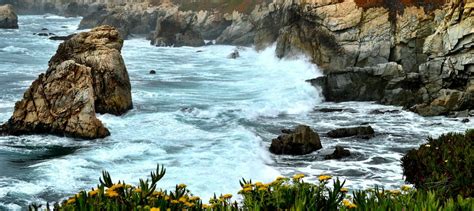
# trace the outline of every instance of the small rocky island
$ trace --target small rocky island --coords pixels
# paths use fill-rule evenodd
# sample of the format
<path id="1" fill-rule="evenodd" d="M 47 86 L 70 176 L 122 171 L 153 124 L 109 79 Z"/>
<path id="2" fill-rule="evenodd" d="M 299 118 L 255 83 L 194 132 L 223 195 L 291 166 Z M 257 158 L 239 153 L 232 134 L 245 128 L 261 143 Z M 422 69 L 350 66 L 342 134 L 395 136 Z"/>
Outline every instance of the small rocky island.
<path id="1" fill-rule="evenodd" d="M 123 41 L 116 29 L 110 26 L 100 26 L 88 32 L 84 32 L 74 36 L 60 45 L 56 53 L 49 62 L 49 67 L 46 73 L 40 75 L 25 93 L 22 100 L 16 103 L 13 115 L 0 129 L 0 134 L 20 135 L 25 134 L 52 134 L 87 139 L 103 138 L 110 135 L 108 130 L 96 116 L 96 113 L 122 115 L 133 107 L 132 102 L 130 81 L 121 52 Z"/>
<path id="2" fill-rule="evenodd" d="M 18 29 L 18 17 L 13 8 L 11 5 L 7 4 L 8 5 L 0 5 L 0 29 Z"/>

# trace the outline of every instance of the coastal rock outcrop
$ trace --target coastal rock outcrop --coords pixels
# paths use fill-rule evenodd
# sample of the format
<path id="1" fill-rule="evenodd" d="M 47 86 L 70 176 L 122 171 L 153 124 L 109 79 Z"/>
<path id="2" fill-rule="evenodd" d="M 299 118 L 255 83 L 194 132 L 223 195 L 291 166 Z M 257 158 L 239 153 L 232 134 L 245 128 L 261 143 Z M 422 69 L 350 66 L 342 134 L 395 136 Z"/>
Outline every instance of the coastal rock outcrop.
<path id="1" fill-rule="evenodd" d="M 342 159 L 342 158 L 350 156 L 351 154 L 349 150 L 345 149 L 341 146 L 336 146 L 334 152 L 331 154 L 324 157 L 325 160 L 336 159 Z"/>
<path id="2" fill-rule="evenodd" d="M 102 138 L 108 136 L 109 132 L 97 118 L 95 113 L 107 113 L 119 115 L 124 113 L 133 107 L 131 97 L 131 86 L 124 62 L 120 53 L 123 42 L 117 30 L 109 26 L 101 26 L 90 31 L 77 34 L 60 45 L 56 53 L 49 62 L 49 67 L 47 71 L 39 76 L 25 93 L 22 100 L 16 103 L 13 115 L 0 129 L 0 133 L 14 135 L 43 133 L 87 139 Z"/>
<path id="3" fill-rule="evenodd" d="M 375 132 L 371 126 L 358 126 L 360 127 L 342 128 L 332 130 L 327 133 L 328 136 L 332 138 L 341 138 L 355 136 L 359 138 L 361 138 L 368 139 L 373 137 L 375 133 Z"/>
<path id="4" fill-rule="evenodd" d="M 34 81 L 30 87 L 25 93 L 22 100 L 16 103 L 13 115 L 6 124 L 2 125 L 2 131 L 12 135 L 44 133 L 75 137 L 89 139 L 106 137 L 111 134 L 96 117 L 94 105 L 94 89 L 91 68 L 85 66 L 77 63 L 73 60 L 67 60 L 49 69 L 46 74 L 41 74 L 38 79 Z"/>
<path id="5" fill-rule="evenodd" d="M 6 5 L 4 5 L 0 6 L 0 28 L 7 29 L 17 29 L 18 27 L 18 17 L 14 11 L 12 6 L 8 4 Z"/>
<path id="6" fill-rule="evenodd" d="M 277 154 L 297 155 L 301 155 L 308 154 L 314 151 L 321 149 L 322 147 L 320 140 L 319 135 L 315 132 L 308 126 L 304 125 L 299 125 L 293 130 L 285 130 L 286 134 L 282 134 L 275 139 L 273 139 L 270 147 L 270 152 Z"/>

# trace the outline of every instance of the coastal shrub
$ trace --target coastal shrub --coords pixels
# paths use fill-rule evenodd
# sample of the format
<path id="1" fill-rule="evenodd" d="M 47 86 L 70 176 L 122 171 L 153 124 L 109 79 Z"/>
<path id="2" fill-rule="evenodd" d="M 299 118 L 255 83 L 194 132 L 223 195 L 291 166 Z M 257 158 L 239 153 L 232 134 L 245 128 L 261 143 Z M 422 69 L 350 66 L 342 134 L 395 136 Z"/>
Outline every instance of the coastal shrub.
<path id="1" fill-rule="evenodd" d="M 378 188 L 363 190 L 353 190 L 351 195 L 349 188 L 344 187 L 345 182 L 338 179 L 330 181 L 333 177 L 326 175 L 318 176 L 319 182 L 315 184 L 304 181 L 305 175 L 299 173 L 291 178 L 279 177 L 271 183 L 254 182 L 243 179 L 239 182 L 242 188 L 239 193 L 243 198 L 238 202 L 232 199 L 232 194 L 215 195 L 206 203 L 199 197 L 192 194 L 185 184 L 176 185 L 174 189 L 169 191 L 160 189 L 157 185 L 167 171 L 158 165 L 156 170 L 150 174 L 151 179 L 140 180 L 137 186 L 128 184 L 123 181 L 114 182 L 108 172 L 103 171 L 99 186 L 88 191 L 81 191 L 63 201 L 52 206 L 47 205 L 43 207 L 34 204 L 29 207 L 30 210 L 129 210 L 142 210 L 151 211 L 168 210 L 172 211 L 179 210 L 201 211 L 220 210 L 289 210 L 293 211 L 308 210 L 446 210 L 474 210 L 474 202 L 473 198 L 464 198 L 460 196 L 455 200 L 451 198 L 444 200 L 437 196 L 435 192 L 418 190 L 406 185 L 394 190 L 386 190 Z"/>
<path id="2" fill-rule="evenodd" d="M 401 160 L 404 174 L 407 182 L 414 184 L 417 189 L 435 191 L 439 196 L 446 197 L 455 197 L 459 195 L 466 197 L 474 197 L 474 144 L 474 129 L 466 131 L 464 134 L 458 133 L 450 133 L 442 135 L 438 139 L 428 138 L 428 143 L 422 145 L 417 149 L 410 150 Z"/>

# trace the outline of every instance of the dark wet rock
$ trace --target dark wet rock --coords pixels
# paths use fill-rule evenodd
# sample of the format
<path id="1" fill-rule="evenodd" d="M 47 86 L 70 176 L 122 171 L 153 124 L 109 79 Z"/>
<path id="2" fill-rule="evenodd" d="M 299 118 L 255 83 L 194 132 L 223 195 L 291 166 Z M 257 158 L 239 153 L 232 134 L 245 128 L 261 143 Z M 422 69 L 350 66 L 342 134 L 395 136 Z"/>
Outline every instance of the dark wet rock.
<path id="1" fill-rule="evenodd" d="M 33 35 L 44 36 L 55 36 L 55 34 L 54 33 L 44 32 L 39 32 L 41 33 L 37 33 Z"/>
<path id="2" fill-rule="evenodd" d="M 12 5 L 6 4 L 8 5 L 4 5 L 0 6 L 0 29 L 18 29 L 18 17 L 14 10 Z"/>
<path id="3" fill-rule="evenodd" d="M 465 120 L 464 118 L 461 122 L 463 123 L 467 123 L 471 121 L 467 118 Z"/>
<path id="4" fill-rule="evenodd" d="M 333 159 L 339 159 L 350 156 L 351 154 L 349 150 L 345 149 L 341 146 L 337 146 L 336 145 L 335 150 L 332 154 L 328 155 L 326 155 L 324 159 L 326 160 Z"/>
<path id="5" fill-rule="evenodd" d="M 189 12 L 184 12 L 176 11 L 178 12 L 171 13 L 171 12 L 163 16 L 160 16 L 157 21 L 155 31 L 150 44 L 157 46 L 174 46 L 172 47 L 190 46 L 195 47 L 204 46 L 205 44 L 204 40 L 200 32 L 193 28 L 193 24 L 198 20 L 196 14 Z"/>
<path id="6" fill-rule="evenodd" d="M 156 71 L 154 70 L 150 70 L 149 74 L 153 74 L 151 75 L 156 74 Z"/>
<path id="7" fill-rule="evenodd" d="M 42 28 L 41 31 L 48 31 L 48 28 Z"/>
<path id="8" fill-rule="evenodd" d="M 369 114 L 373 114 L 377 115 L 382 114 L 397 114 L 402 112 L 399 110 L 386 110 L 380 109 L 376 109 L 371 111 L 370 110 Z"/>
<path id="9" fill-rule="evenodd" d="M 270 147 L 270 151 L 274 154 L 300 155 L 308 154 L 314 151 L 321 149 L 322 147 L 320 140 L 319 135 L 315 132 L 308 126 L 303 125 L 299 125 L 290 133 L 280 135 L 277 139 L 273 139 Z"/>
<path id="10" fill-rule="evenodd" d="M 120 52 L 123 44 L 118 32 L 115 28 L 108 26 L 102 26 L 93 29 L 89 32 L 83 32 L 60 44 L 56 53 L 49 62 L 49 67 L 45 74 L 41 74 L 25 93 L 22 100 L 16 103 L 13 115 L 2 127 L 2 133 L 14 135 L 44 133 L 88 139 L 101 138 L 108 136 L 109 132 L 96 117 L 96 113 L 108 113 L 118 115 L 122 114 L 132 108 L 130 80 Z"/>
<path id="11" fill-rule="evenodd" d="M 54 40 L 63 41 L 71 39 L 72 37 L 76 35 L 77 34 L 70 34 L 72 35 L 62 36 L 53 36 L 49 37 L 50 40 Z"/>
<path id="12" fill-rule="evenodd" d="M 204 51 L 203 50 L 198 50 L 195 52 L 199 53 Z"/>
<path id="13" fill-rule="evenodd" d="M 332 138 L 337 138 L 350 137 L 355 136 L 359 138 L 368 139 L 374 137 L 375 132 L 371 126 L 358 126 L 360 127 L 342 128 L 332 130 L 327 133 L 328 136 Z"/>
<path id="14" fill-rule="evenodd" d="M 357 110 L 349 108 L 323 108 L 319 109 L 316 109 L 313 111 L 325 113 L 342 112 L 353 113 L 358 113 Z"/>
<path id="15" fill-rule="evenodd" d="M 235 59 L 240 57 L 239 51 L 238 50 L 234 50 L 231 54 L 228 55 L 228 58 L 231 59 Z"/>
<path id="16" fill-rule="evenodd" d="M 290 134 L 294 132 L 294 130 L 290 129 L 282 129 L 281 132 L 285 134 Z"/>

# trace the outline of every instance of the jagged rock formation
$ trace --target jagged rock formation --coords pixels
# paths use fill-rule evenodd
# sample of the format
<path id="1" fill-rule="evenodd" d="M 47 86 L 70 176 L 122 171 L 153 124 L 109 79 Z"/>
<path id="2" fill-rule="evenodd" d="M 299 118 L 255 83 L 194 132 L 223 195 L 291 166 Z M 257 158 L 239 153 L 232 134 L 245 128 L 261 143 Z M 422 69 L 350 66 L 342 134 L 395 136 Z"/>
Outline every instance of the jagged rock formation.
<path id="1" fill-rule="evenodd" d="M 270 152 L 277 154 L 299 155 L 308 154 L 314 151 L 321 149 L 322 147 L 320 140 L 319 135 L 315 132 L 308 126 L 304 125 L 299 125 L 293 130 L 285 130 L 283 131 L 285 134 L 278 136 L 278 138 L 272 140 L 270 148 Z"/>
<path id="2" fill-rule="evenodd" d="M 117 30 L 109 26 L 103 26 L 94 29 L 89 32 L 80 33 L 60 45 L 56 53 L 49 62 L 49 67 L 45 74 L 39 76 L 25 93 L 23 99 L 16 103 L 13 115 L 0 129 L 0 134 L 9 134 L 14 135 L 44 133 L 88 139 L 108 137 L 109 132 L 96 117 L 96 112 L 120 115 L 132 108 L 130 80 L 120 53 L 123 42 Z"/>
<path id="3" fill-rule="evenodd" d="M 8 5 L 4 5 L 0 6 L 0 30 L 1 28 L 6 29 L 17 29 L 18 27 L 18 18 L 11 5 L 7 4 Z"/>
<path id="4" fill-rule="evenodd" d="M 257 0 L 250 3 L 246 1 L 200 0 L 195 1 L 175 0 L 135 0 L 125 3 L 118 0 L 106 0 L 102 6 L 82 19 L 81 28 L 88 28 L 103 24 L 116 26 L 124 37 L 133 34 L 148 34 L 152 44 L 160 46 L 199 46 L 203 44 L 203 39 L 216 40 L 216 44 L 253 45 L 259 50 L 277 42 L 276 54 L 280 57 L 290 57 L 301 54 L 305 54 L 326 73 L 326 77 L 312 81 L 314 85 L 322 86 L 326 99 L 335 101 L 358 100 L 369 100 L 383 103 L 403 106 L 423 115 L 443 115 L 458 111 L 473 110 L 473 78 L 473 16 L 474 4 L 473 0 L 394 1 L 376 0 Z M 77 0 L 78 5 L 59 4 L 57 0 L 44 0 L 41 5 L 52 4 L 56 9 L 67 6 L 80 9 L 82 4 L 90 4 L 94 0 Z M 34 0 L 19 0 L 30 3 Z"/>

